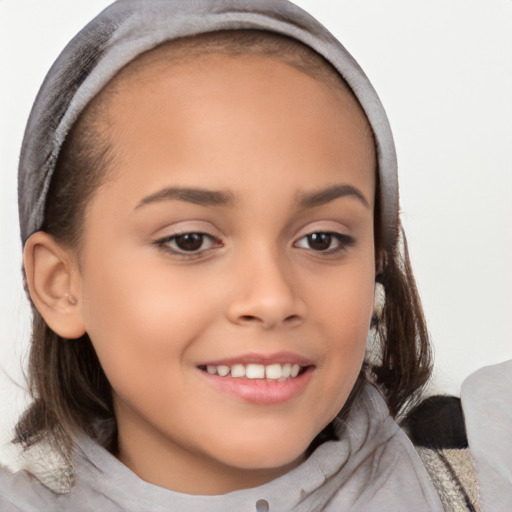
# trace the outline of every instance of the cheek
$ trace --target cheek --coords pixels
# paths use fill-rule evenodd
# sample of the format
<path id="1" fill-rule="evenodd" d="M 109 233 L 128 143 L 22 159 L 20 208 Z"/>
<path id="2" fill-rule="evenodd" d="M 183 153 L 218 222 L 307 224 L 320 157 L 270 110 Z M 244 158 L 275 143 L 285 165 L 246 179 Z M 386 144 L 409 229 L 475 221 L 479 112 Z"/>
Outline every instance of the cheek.
<path id="1" fill-rule="evenodd" d="M 326 357 L 323 362 L 326 372 L 325 392 L 335 397 L 332 408 L 333 415 L 339 412 L 352 388 L 359 373 L 364 358 L 368 333 L 373 307 L 374 272 L 371 264 L 367 265 L 363 262 L 359 265 L 355 265 L 343 270 L 337 278 L 324 281 L 324 288 L 321 294 L 317 292 L 314 300 L 317 322 L 315 329 L 319 331 L 326 344 Z"/>
<path id="2" fill-rule="evenodd" d="M 207 290 L 198 287 L 198 283 L 187 278 L 186 272 L 170 272 L 169 268 L 162 268 L 144 258 L 134 260 L 118 257 L 106 258 L 94 261 L 94 272 L 87 272 L 84 277 L 83 301 L 84 319 L 87 331 L 106 374 L 114 388 L 121 388 L 140 377 L 143 386 L 156 378 L 168 379 L 171 373 L 180 371 L 179 363 L 186 357 L 186 351 L 206 322 L 210 321 L 216 307 L 214 295 L 205 301 L 198 301 L 198 295 L 204 296 Z"/>
<path id="3" fill-rule="evenodd" d="M 349 264 L 339 266 L 333 270 L 329 269 L 323 271 L 325 276 L 318 271 L 316 281 L 314 276 L 309 276 L 309 280 L 304 283 L 313 313 L 329 332 L 329 339 L 337 333 L 348 343 L 352 340 L 357 341 L 363 334 L 367 334 L 373 309 L 374 279 L 374 267 L 373 258 L 356 258 Z"/>

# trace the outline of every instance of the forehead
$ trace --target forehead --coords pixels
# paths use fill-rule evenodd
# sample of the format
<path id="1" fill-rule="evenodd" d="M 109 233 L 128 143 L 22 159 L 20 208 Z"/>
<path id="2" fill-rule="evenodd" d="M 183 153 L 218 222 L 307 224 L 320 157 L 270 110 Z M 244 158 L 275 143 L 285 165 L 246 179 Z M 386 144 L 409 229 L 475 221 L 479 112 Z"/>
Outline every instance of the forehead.
<path id="1" fill-rule="evenodd" d="M 373 133 L 363 109 L 350 88 L 341 76 L 327 60 L 309 47 L 294 39 L 274 33 L 256 30 L 228 30 L 197 35 L 167 42 L 139 56 L 119 72 L 94 101 L 101 104 L 107 103 L 111 92 L 118 92 L 129 87 L 136 90 L 146 87 L 160 77 L 174 73 L 176 76 L 195 64 L 197 70 L 222 73 L 223 65 L 230 59 L 257 62 L 267 59 L 267 64 L 276 63 L 284 64 L 322 83 L 336 95 L 349 99 L 350 107 L 358 111 L 359 124 L 373 139 Z M 247 68 L 240 67 L 239 73 L 247 73 Z M 212 61 L 217 63 L 217 69 L 211 67 Z M 290 88 L 295 85 L 290 81 Z"/>
<path id="2" fill-rule="evenodd" d="M 373 133 L 363 109 L 347 84 L 330 63 L 312 49 L 296 40 L 274 33 L 255 30 L 237 30 L 208 33 L 180 39 L 165 43 L 156 48 L 141 55 L 120 71 L 95 100 L 103 104 L 107 103 L 111 92 L 118 93 L 129 88 L 133 92 L 140 91 L 164 76 L 184 79 L 193 68 L 196 73 L 196 77 L 207 76 L 217 73 L 222 74 L 228 63 L 232 66 L 235 61 L 243 61 L 245 65 L 238 68 L 238 74 L 248 74 L 248 63 L 261 66 L 264 62 L 267 68 L 284 64 L 321 83 L 333 93 L 333 97 L 342 98 L 343 109 L 349 109 L 354 112 L 354 128 L 361 128 L 373 140 Z M 298 75 L 288 73 L 287 77 L 281 76 L 282 80 L 289 79 L 287 87 L 294 88 Z"/>
<path id="3" fill-rule="evenodd" d="M 286 64 L 306 74 L 323 82 L 334 89 L 342 89 L 351 94 L 351 90 L 339 73 L 325 58 L 306 45 L 294 39 L 280 34 L 257 30 L 229 30 L 206 33 L 190 37 L 186 37 L 164 43 L 157 47 L 140 55 L 122 70 L 114 79 L 114 83 L 134 75 L 139 79 L 145 68 L 152 66 L 159 65 L 165 68 L 172 64 L 188 62 L 198 57 L 215 56 L 223 55 L 232 57 L 251 56 L 267 57 Z"/>
<path id="4" fill-rule="evenodd" d="M 331 76 L 328 68 L 323 79 L 319 79 L 318 69 L 313 66 L 309 73 L 275 55 L 263 55 L 259 52 L 239 53 L 214 51 L 210 48 L 192 54 L 170 43 L 144 55 L 119 74 L 103 96 L 103 108 L 99 110 L 114 157 L 114 176 L 121 174 L 131 183 L 130 189 L 150 193 L 160 187 L 168 186 L 173 179 L 186 186 L 208 181 L 215 187 L 225 187 L 237 182 L 241 190 L 259 187 L 255 175 L 262 181 L 271 179 L 290 190 L 299 187 L 312 190 L 347 177 L 365 189 L 370 203 L 374 201 L 375 153 L 372 133 L 362 108 L 340 78 Z M 321 168 L 325 170 L 322 184 L 318 174 L 309 171 Z"/>

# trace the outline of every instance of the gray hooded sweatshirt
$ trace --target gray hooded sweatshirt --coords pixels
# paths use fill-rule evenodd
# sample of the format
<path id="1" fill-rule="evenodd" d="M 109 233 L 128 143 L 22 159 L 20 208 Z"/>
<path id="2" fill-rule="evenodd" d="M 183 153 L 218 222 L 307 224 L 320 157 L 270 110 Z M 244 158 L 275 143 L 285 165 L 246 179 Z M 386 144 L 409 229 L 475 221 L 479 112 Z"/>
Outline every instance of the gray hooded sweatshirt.
<path id="1" fill-rule="evenodd" d="M 259 487 L 213 496 L 186 495 L 155 486 L 142 480 L 104 449 L 90 439 L 83 437 L 77 440 L 79 448 L 76 453 L 74 471 L 75 484 L 67 490 L 60 479 L 66 481 L 67 473 L 47 467 L 49 458 L 32 465 L 39 478 L 24 471 L 12 474 L 0 469 L 0 511 L 5 512 L 61 511 L 86 512 L 313 512 L 321 511 L 330 512 L 352 511 L 369 512 L 442 512 L 443 508 L 436 491 L 412 443 L 390 416 L 386 404 L 376 389 L 369 384 L 353 406 L 346 422 L 337 422 L 336 426 L 340 440 L 322 443 L 304 463 L 285 475 Z M 59 489 L 60 494 L 50 490 L 47 485 Z"/>
<path id="2" fill-rule="evenodd" d="M 13 474 L 0 469 L 0 512 L 65 511 L 125 512 L 202 511 L 221 512 L 350 511 L 436 512 L 442 510 L 441 502 L 412 444 L 389 415 L 386 404 L 376 389 L 369 384 L 353 407 L 346 423 L 336 423 L 339 440 L 322 443 L 301 465 L 285 475 L 260 487 L 233 492 L 219 496 L 192 496 L 157 487 L 141 480 L 109 453 L 89 438 L 78 438 L 73 468 L 60 466 L 44 444 L 36 445 L 29 455 L 33 458 L 26 470 Z M 318 22 L 302 10 L 286 0 L 117 0 L 73 39 L 54 64 L 40 90 L 28 122 L 20 158 L 19 181 L 20 228 L 23 241 L 42 226 L 47 192 L 63 142 L 77 118 L 93 97 L 128 63 L 142 53 L 172 39 L 219 30 L 255 29 L 270 31 L 293 38 L 311 47 L 331 63 L 349 85 L 366 113 L 375 137 L 379 178 L 381 231 L 386 247 L 392 251 L 397 240 L 398 190 L 395 149 L 387 117 L 378 97 L 363 71 L 341 44 Z"/>

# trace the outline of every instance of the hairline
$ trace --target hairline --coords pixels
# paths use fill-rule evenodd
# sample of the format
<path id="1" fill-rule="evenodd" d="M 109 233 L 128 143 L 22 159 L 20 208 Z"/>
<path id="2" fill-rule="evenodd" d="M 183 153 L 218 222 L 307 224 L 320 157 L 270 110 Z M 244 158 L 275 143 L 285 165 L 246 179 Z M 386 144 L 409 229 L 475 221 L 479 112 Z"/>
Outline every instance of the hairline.
<path id="1" fill-rule="evenodd" d="M 99 189 L 116 176 L 117 168 L 113 141 L 111 136 L 112 130 L 109 120 L 109 105 L 131 80 L 144 80 L 144 72 L 151 67 L 166 65 L 180 65 L 202 57 L 213 56 L 225 56 L 235 58 L 265 58 L 287 65 L 324 84 L 333 92 L 349 94 L 353 106 L 360 111 L 364 120 L 364 126 L 373 140 L 373 147 L 376 152 L 375 140 L 371 125 L 363 108 L 351 88 L 342 76 L 327 59 L 310 47 L 300 41 L 288 36 L 269 31 L 252 29 L 231 29 L 210 32 L 179 38 L 164 42 L 140 54 L 122 68 L 114 76 L 91 100 L 82 111 L 70 131 L 82 137 L 86 134 L 89 139 L 88 146 L 93 151 L 90 159 L 95 163 L 94 167 L 102 166 L 102 172 L 95 172 L 96 183 L 86 201 L 79 224 L 79 232 L 72 247 L 80 252 L 83 232 L 88 205 Z M 375 198 L 379 194 L 375 183 Z M 378 177 L 378 169 L 374 173 Z"/>

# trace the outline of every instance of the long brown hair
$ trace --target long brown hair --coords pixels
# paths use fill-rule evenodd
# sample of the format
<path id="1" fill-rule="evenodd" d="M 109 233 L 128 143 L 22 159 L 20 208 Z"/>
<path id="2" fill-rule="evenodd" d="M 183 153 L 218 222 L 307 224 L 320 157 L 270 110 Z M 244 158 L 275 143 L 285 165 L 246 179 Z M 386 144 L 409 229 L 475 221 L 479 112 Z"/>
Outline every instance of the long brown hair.
<path id="1" fill-rule="evenodd" d="M 16 426 L 16 440 L 27 447 L 43 439 L 49 442 L 67 458 L 71 456 L 74 432 L 83 431 L 115 453 L 117 436 L 111 388 L 87 334 L 78 339 L 63 339 L 51 330 L 33 306 L 33 329 L 28 371 L 29 388 L 34 400 Z M 366 380 L 374 382 L 385 396 L 392 415 L 398 415 L 414 402 L 431 373 L 431 351 L 423 312 L 411 269 L 405 236 L 400 228 L 394 251 L 385 250 L 381 241 L 379 214 L 379 184 L 377 178 L 376 203 L 374 220 L 376 255 L 378 263 L 377 278 L 385 287 L 386 300 L 382 315 L 371 337 L 373 342 L 356 384 L 341 414 L 345 415 Z M 106 98 L 104 90 L 85 109 L 68 136 L 60 153 L 48 195 L 42 229 L 54 237 L 59 243 L 79 251 L 83 221 L 87 205 L 96 190 L 111 176 L 115 161 L 110 148 L 105 123 L 98 122 Z M 210 34 L 188 38 L 173 58 L 208 52 L 223 52 L 233 55 L 250 53 L 268 56 L 285 62 L 333 86 L 349 88 L 330 64 L 308 47 L 288 38 L 265 32 L 242 30 Z"/>

